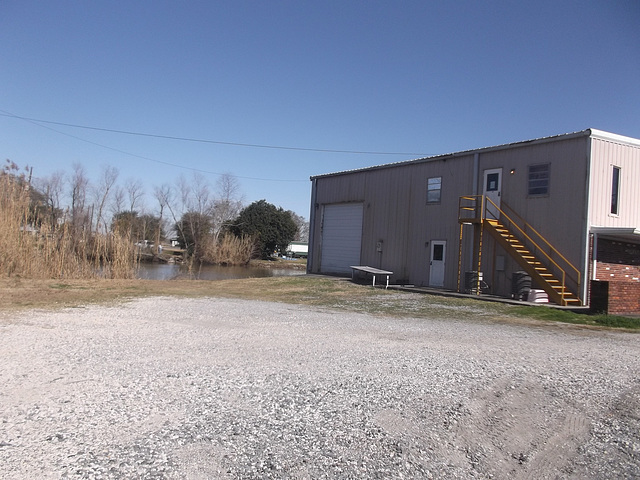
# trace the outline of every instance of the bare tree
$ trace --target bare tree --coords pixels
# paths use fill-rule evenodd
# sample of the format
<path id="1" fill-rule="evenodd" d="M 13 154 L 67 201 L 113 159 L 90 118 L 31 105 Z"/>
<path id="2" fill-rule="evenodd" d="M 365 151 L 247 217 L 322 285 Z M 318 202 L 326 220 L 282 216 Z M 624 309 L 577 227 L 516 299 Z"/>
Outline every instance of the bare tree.
<path id="1" fill-rule="evenodd" d="M 95 189 L 94 193 L 97 207 L 96 222 L 96 230 L 104 229 L 102 231 L 107 231 L 108 227 L 107 223 L 103 217 L 104 210 L 108 197 L 114 186 L 119 174 L 118 170 L 114 167 L 106 166 L 102 170 L 100 179 Z"/>
<path id="2" fill-rule="evenodd" d="M 82 228 L 87 226 L 89 217 L 86 208 L 86 198 L 89 185 L 89 181 L 86 175 L 84 168 L 81 164 L 75 163 L 72 165 L 73 171 L 70 181 L 71 213 L 71 221 L 75 228 Z"/>
<path id="3" fill-rule="evenodd" d="M 117 185 L 113 190 L 113 193 L 111 201 L 111 210 L 112 216 L 122 213 L 125 209 L 125 189 L 121 186 Z"/>
<path id="4" fill-rule="evenodd" d="M 143 185 L 141 181 L 129 178 L 125 183 L 125 188 L 127 196 L 129 203 L 129 211 L 133 212 L 138 210 L 141 206 L 141 202 L 145 194 Z"/>
<path id="5" fill-rule="evenodd" d="M 174 209 L 177 210 L 173 213 L 183 213 L 189 210 L 190 202 L 190 195 L 191 191 L 189 183 L 184 175 L 180 175 L 176 180 L 174 201 Z M 180 202 L 178 205 L 176 201 Z"/>
<path id="6" fill-rule="evenodd" d="M 158 202 L 159 206 L 159 226 L 156 241 L 156 254 L 160 253 L 159 252 L 160 236 L 163 225 L 165 208 L 169 209 L 174 219 L 174 223 L 177 223 L 177 219 L 172 210 L 171 209 L 171 205 L 173 193 L 170 185 L 164 184 L 162 186 L 154 188 L 154 196 Z"/>
<path id="7" fill-rule="evenodd" d="M 308 242 L 309 236 L 309 222 L 307 222 L 305 218 L 291 211 L 289 211 L 292 218 L 298 229 L 295 238 L 294 236 L 294 241 Z"/>
<path id="8" fill-rule="evenodd" d="M 225 173 L 219 177 L 216 184 L 217 190 L 212 210 L 213 230 L 214 238 L 217 240 L 220 234 L 239 214 L 243 207 L 244 200 L 240 193 L 240 186 L 238 178 L 228 173 Z"/>
<path id="9" fill-rule="evenodd" d="M 211 212 L 213 207 L 213 203 L 211 199 L 211 189 L 208 183 L 201 176 L 194 174 L 191 181 L 187 181 L 183 175 L 178 180 L 177 186 L 182 204 L 181 213 L 180 217 L 176 223 L 176 227 L 180 234 L 184 244 L 189 243 L 188 239 L 194 239 L 196 240 L 191 249 L 192 258 L 197 258 L 200 253 L 200 246 L 206 243 L 206 238 L 212 234 L 211 223 Z M 197 235 L 193 234 L 197 231 Z"/>
<path id="10" fill-rule="evenodd" d="M 37 188 L 42 192 L 51 221 L 51 225 L 55 227 L 62 212 L 61 205 L 61 200 L 64 188 L 64 173 L 61 171 L 56 171 L 49 176 L 44 178 L 37 182 Z"/>
<path id="11" fill-rule="evenodd" d="M 141 201 L 144 196 L 144 189 L 141 181 L 130 178 L 125 183 L 124 187 L 119 185 L 114 186 L 110 195 L 110 208 L 112 217 L 119 216 L 124 213 L 144 215 L 145 208 Z"/>

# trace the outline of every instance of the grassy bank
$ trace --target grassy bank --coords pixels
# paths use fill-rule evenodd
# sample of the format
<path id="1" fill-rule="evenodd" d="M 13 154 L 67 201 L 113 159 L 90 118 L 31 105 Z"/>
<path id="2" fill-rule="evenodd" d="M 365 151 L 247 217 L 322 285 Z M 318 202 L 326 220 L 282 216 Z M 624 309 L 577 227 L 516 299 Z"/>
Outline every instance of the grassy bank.
<path id="1" fill-rule="evenodd" d="M 372 288 L 368 286 L 355 284 L 345 279 L 308 276 L 294 276 L 214 281 L 181 280 L 169 281 L 96 279 L 88 280 L 26 280 L 18 278 L 0 279 L 0 313 L 39 308 L 44 309 L 74 307 L 95 303 L 102 304 L 118 303 L 132 298 L 149 296 L 202 297 L 222 297 L 280 302 L 400 317 L 429 318 L 449 318 L 453 320 L 480 319 L 509 322 L 560 322 L 598 327 L 621 328 L 640 331 L 640 319 L 601 315 L 591 316 L 562 311 L 540 306 L 516 306 L 464 298 L 453 298 Z"/>

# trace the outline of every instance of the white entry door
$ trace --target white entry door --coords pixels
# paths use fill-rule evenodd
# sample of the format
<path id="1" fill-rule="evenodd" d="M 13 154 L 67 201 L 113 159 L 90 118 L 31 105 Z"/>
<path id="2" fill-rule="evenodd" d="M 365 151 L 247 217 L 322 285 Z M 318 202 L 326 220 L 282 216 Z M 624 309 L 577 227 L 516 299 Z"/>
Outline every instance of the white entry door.
<path id="1" fill-rule="evenodd" d="M 431 249 L 429 275 L 429 286 L 436 287 L 444 287 L 446 248 L 446 241 L 431 241 Z"/>
<path id="2" fill-rule="evenodd" d="M 501 188 L 502 172 L 502 168 L 497 168 L 495 169 L 490 169 L 484 170 L 484 179 L 483 194 L 495 204 L 500 209 Z M 499 213 L 493 205 L 488 201 L 487 210 L 489 215 L 496 219 L 499 219 Z"/>

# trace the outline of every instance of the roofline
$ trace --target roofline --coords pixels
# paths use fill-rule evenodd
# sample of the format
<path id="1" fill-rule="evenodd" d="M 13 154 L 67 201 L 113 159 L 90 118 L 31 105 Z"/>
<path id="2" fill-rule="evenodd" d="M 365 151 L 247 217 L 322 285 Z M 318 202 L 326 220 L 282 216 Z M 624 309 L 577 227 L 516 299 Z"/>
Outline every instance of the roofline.
<path id="1" fill-rule="evenodd" d="M 591 132 L 591 137 L 614 142 L 619 143 L 631 145 L 640 147 L 640 139 L 629 137 L 595 129 L 589 129 Z"/>
<path id="2" fill-rule="evenodd" d="M 600 238 L 610 239 L 616 241 L 623 241 L 636 244 L 640 243 L 640 227 L 604 227 L 592 226 L 590 229 L 590 233 L 595 235 Z"/>
<path id="3" fill-rule="evenodd" d="M 630 227 L 604 227 L 592 226 L 590 229 L 591 233 L 602 234 L 632 235 L 640 237 L 640 228 L 632 226 Z"/>
<path id="4" fill-rule="evenodd" d="M 640 140 L 595 129 L 587 129 L 581 131 L 510 143 L 450 153 L 431 156 L 411 160 L 407 160 L 361 168 L 311 176 L 310 180 L 327 177 L 374 170 L 383 169 L 406 165 L 425 163 L 445 159 L 507 149 L 511 148 L 558 141 L 582 137 L 589 137 L 601 139 L 618 143 L 622 143 L 640 147 Z"/>

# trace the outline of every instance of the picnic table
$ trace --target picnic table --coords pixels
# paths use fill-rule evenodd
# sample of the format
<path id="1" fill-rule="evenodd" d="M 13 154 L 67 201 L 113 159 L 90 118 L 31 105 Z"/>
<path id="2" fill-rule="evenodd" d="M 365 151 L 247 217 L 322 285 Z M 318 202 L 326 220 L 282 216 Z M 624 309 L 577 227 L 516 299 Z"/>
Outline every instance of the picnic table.
<path id="1" fill-rule="evenodd" d="M 386 276 L 386 284 L 385 289 L 387 289 L 389 285 L 389 277 L 394 273 L 391 271 L 383 270 L 368 266 L 349 266 L 352 270 L 352 281 L 356 271 L 363 272 L 366 274 L 371 274 L 373 278 L 372 286 L 375 287 L 376 275 L 381 275 Z"/>

